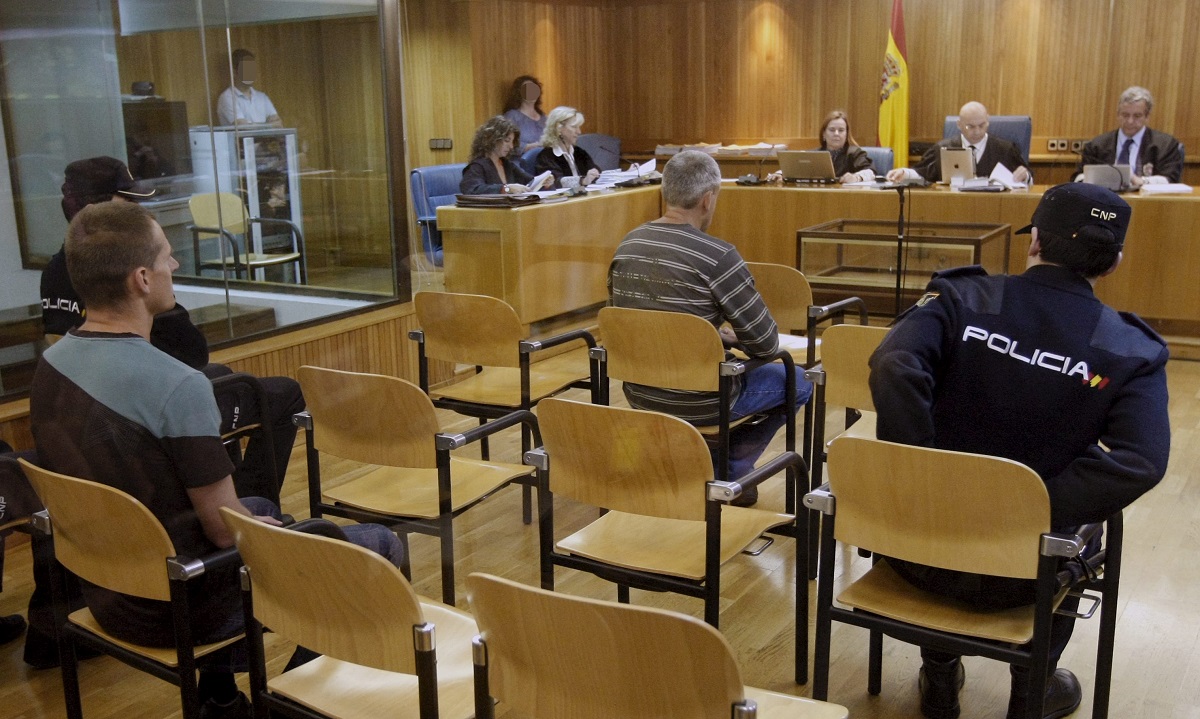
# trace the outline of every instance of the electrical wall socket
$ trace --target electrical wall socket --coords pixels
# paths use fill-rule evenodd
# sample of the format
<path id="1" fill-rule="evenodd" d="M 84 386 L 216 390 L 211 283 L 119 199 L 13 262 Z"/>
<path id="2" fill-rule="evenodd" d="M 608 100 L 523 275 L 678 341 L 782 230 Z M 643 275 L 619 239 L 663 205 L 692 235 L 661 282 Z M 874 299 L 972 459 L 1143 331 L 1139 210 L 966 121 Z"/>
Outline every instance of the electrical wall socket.
<path id="1" fill-rule="evenodd" d="M 433 138 L 429 140 L 429 147 L 431 150 L 448 149 L 452 149 L 453 145 L 452 139 L 448 138 Z"/>
<path id="2" fill-rule="evenodd" d="M 1055 138 L 1047 141 L 1048 152 L 1056 152 L 1067 151 L 1069 144 L 1067 139 Z"/>
<path id="3" fill-rule="evenodd" d="M 1075 139 L 1070 141 L 1070 151 L 1077 153 L 1081 152 L 1086 141 L 1081 139 Z"/>

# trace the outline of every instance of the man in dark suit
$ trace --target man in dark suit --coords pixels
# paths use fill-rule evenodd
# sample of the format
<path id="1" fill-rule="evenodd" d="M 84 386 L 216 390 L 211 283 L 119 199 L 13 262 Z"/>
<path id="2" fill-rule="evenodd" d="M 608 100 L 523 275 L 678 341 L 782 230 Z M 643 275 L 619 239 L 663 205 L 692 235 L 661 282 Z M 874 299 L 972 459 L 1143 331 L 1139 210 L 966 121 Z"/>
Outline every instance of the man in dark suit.
<path id="1" fill-rule="evenodd" d="M 988 134 L 989 118 L 988 111 L 981 103 L 973 101 L 965 104 L 960 110 L 957 124 L 960 134 L 940 141 L 929 148 L 915 168 L 897 168 L 888 173 L 889 181 L 898 181 L 920 177 L 930 182 L 939 182 L 941 178 L 940 152 L 942 148 L 970 148 L 975 155 L 976 177 L 989 177 L 997 164 L 1003 165 L 1013 173 L 1013 179 L 1020 184 L 1030 184 L 1032 177 L 1030 169 L 1020 150 L 1012 143 Z"/>
<path id="2" fill-rule="evenodd" d="M 1131 86 L 1123 92 L 1119 100 L 1117 114 L 1121 128 L 1098 136 L 1084 145 L 1076 171 L 1076 181 L 1082 181 L 1083 166 L 1091 164 L 1127 165 L 1131 168 L 1130 185 L 1135 189 L 1144 184 L 1180 183 L 1184 159 L 1183 147 L 1175 138 L 1164 132 L 1154 131 L 1146 126 L 1154 102 L 1149 91 L 1139 86 Z"/>

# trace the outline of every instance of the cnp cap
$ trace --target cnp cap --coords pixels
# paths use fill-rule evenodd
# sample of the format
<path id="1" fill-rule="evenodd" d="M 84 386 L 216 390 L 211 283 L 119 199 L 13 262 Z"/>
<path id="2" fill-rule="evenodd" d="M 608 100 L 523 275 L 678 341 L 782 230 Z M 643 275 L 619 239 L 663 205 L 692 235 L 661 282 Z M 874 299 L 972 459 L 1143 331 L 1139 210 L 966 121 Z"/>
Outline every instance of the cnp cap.
<path id="1" fill-rule="evenodd" d="M 1122 247 L 1131 216 L 1131 206 L 1112 191 L 1097 185 L 1079 182 L 1054 186 L 1045 192 L 1031 219 L 1031 223 L 1018 231 L 1017 234 L 1028 234 L 1033 226 L 1064 238 L 1074 238 L 1081 228 L 1088 226 L 1100 226 L 1110 231 L 1117 245 Z"/>
<path id="2" fill-rule="evenodd" d="M 125 163 L 113 157 L 101 156 L 73 162 L 66 166 L 64 175 L 62 207 L 68 221 L 86 205 L 111 199 L 113 195 L 122 195 L 133 201 L 144 200 L 154 195 L 154 190 L 135 180 Z"/>

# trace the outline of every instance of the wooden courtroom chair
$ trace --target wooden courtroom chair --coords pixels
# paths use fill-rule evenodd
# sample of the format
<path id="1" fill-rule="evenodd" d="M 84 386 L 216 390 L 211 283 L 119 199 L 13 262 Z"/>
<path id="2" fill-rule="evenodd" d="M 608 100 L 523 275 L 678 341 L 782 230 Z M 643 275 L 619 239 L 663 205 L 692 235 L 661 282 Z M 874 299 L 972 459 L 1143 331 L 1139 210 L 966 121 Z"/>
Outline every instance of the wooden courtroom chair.
<path id="1" fill-rule="evenodd" d="M 821 362 L 805 374 L 814 386 L 813 406 L 814 414 L 812 437 L 805 437 L 810 460 L 813 486 L 819 485 L 823 480 L 823 466 L 825 458 L 827 410 L 831 406 L 845 408 L 845 433 L 870 438 L 875 438 L 876 415 L 869 385 L 870 368 L 868 360 L 888 332 L 888 328 L 862 325 L 840 324 L 826 328 L 822 336 L 823 346 Z"/>
<path id="2" fill-rule="evenodd" d="M 782 361 L 787 369 L 785 394 L 787 405 L 795 407 L 794 361 L 787 351 L 781 350 L 771 359 L 729 359 L 717 330 L 704 318 L 686 313 L 611 307 L 600 309 L 598 321 L 605 346 L 591 350 L 598 363 L 600 401 L 606 405 L 609 400 L 609 379 L 674 390 L 716 392 L 720 395 L 718 424 L 697 427 L 700 433 L 715 439 L 718 449 L 716 480 L 724 482 L 728 479 L 730 431 L 735 427 L 754 418 L 730 419 L 732 378 L 770 361 Z M 785 451 L 795 451 L 795 411 L 788 411 L 785 427 Z M 786 489 L 785 509 L 789 512 L 794 511 L 796 499 L 790 481 Z"/>
<path id="3" fill-rule="evenodd" d="M 859 297 L 851 297 L 827 306 L 814 306 L 812 288 L 806 277 L 796 268 L 778 264 L 746 262 L 747 266 L 755 280 L 755 286 L 780 330 L 780 346 L 791 354 L 795 363 L 807 367 L 812 367 L 820 357 L 821 339 L 816 335 L 819 324 L 830 320 L 842 321 L 847 313 L 853 311 L 857 313 L 860 324 L 867 324 L 866 305 Z"/>
<path id="4" fill-rule="evenodd" d="M 815 321 L 809 317 L 809 308 L 813 306 L 812 289 L 807 279 L 799 270 L 785 265 L 747 262 L 746 266 L 754 278 L 755 286 L 779 328 L 780 347 L 791 354 L 795 363 L 807 367 L 812 366 L 819 357 L 820 339 L 815 337 Z"/>
<path id="5" fill-rule="evenodd" d="M 604 719 L 641 716 L 663 719 L 742 719 L 780 717 L 796 719 L 844 719 L 848 714 L 844 707 L 745 686 L 731 648 L 719 631 L 690 616 L 651 608 L 629 606 L 549 592 L 477 572 L 467 578 L 468 591 L 481 633 L 475 640 L 477 719 L 491 719 L 494 715 L 494 695 L 508 708 L 532 719 Z"/>
<path id="6" fill-rule="evenodd" d="M 305 246 L 303 233 L 297 225 L 285 219 L 249 217 L 242 199 L 232 192 L 194 194 L 188 202 L 194 224 L 189 227 L 193 240 L 195 271 L 198 277 L 205 268 L 217 268 L 226 277 L 231 269 L 237 279 L 254 279 L 253 271 L 264 267 L 293 263 L 299 284 L 307 284 Z M 253 225 L 282 227 L 290 236 L 290 250 L 279 253 L 259 253 L 251 251 L 251 230 Z M 224 240 L 215 259 L 201 260 L 200 241 L 215 237 Z M 242 236 L 242 248 L 236 238 L 237 234 Z"/>
<path id="7" fill-rule="evenodd" d="M 224 520 L 234 534 L 243 560 L 242 588 L 250 658 L 251 696 L 258 717 L 281 716 L 362 719 L 377 717 L 465 719 L 473 714 L 473 688 L 470 643 L 478 628 L 468 613 L 418 596 L 400 571 L 379 554 L 342 540 L 278 528 L 222 508 Z M 265 627 L 287 640 L 322 656 L 268 680 L 263 637 Z"/>
<path id="8" fill-rule="evenodd" d="M 1085 617 L 1102 606 L 1093 717 L 1106 717 L 1116 616 L 1123 526 L 1119 512 L 1107 521 L 1107 543 L 1100 577 L 1092 559 L 1086 571 L 1073 572 L 1059 561 L 1079 557 L 1088 538 L 1098 535 L 1099 524 L 1080 530 L 1080 535 L 1050 533 L 1050 501 L 1044 482 L 1032 469 L 1007 459 L 898 444 L 858 437 L 835 438 L 829 449 L 829 484 L 805 497 L 806 504 L 825 513 L 822 535 L 813 697 L 827 698 L 832 620 L 871 630 L 868 691 L 877 695 L 881 690 L 882 635 L 948 652 L 992 658 L 1029 669 L 1031 697 L 1044 697 L 1052 615 L 1079 575 L 1087 587 L 1099 591 Z M 878 561 L 862 578 L 835 580 L 835 540 L 886 556 L 945 569 L 1036 581 L 1036 604 L 1008 610 L 982 610 L 917 589 L 899 576 L 885 561 Z M 1041 700 L 1029 702 L 1029 718 L 1043 717 Z M 834 581 L 842 587 L 836 601 L 847 608 L 834 605 Z"/>
<path id="9" fill-rule="evenodd" d="M 418 532 L 440 538 L 441 556 L 442 600 L 451 606 L 455 601 L 453 519 L 512 481 L 530 477 L 531 467 L 450 456 L 450 451 L 517 424 L 533 426 L 534 418 L 528 411 L 517 411 L 460 434 L 441 434 L 431 399 L 417 386 L 398 378 L 304 366 L 297 373 L 307 404 L 307 411 L 296 415 L 298 424 L 306 430 L 310 517 L 320 517 L 329 514 L 366 522 L 378 522 L 403 532 Z M 367 472 L 334 487 L 321 486 L 321 454 L 373 466 Z"/>
<path id="10" fill-rule="evenodd" d="M 515 410 L 529 410 L 542 399 L 573 387 L 589 387 L 595 400 L 597 392 L 593 378 L 595 370 L 587 350 L 597 345 L 591 333 L 578 329 L 539 339 L 525 338 L 516 310 L 496 297 L 442 292 L 419 292 L 414 298 L 414 307 L 420 329 L 409 332 L 409 337 L 418 343 L 419 380 L 421 388 L 429 394 L 435 406 L 482 419 L 498 417 Z M 466 379 L 434 388 L 430 388 L 428 365 L 430 360 L 473 366 L 476 372 Z M 533 363 L 533 354 L 574 342 L 585 345 Z M 523 486 L 523 518 L 526 524 L 532 521 L 530 486 Z M 522 453 L 531 448 L 529 432 L 522 431 Z M 490 457 L 486 437 L 481 445 L 483 459 Z"/>
<path id="11" fill-rule="evenodd" d="M 829 326 L 823 334 L 824 352 L 820 363 L 806 371 L 806 376 L 814 385 L 813 398 L 806 410 L 804 445 L 811 467 L 810 488 L 815 489 L 823 482 L 827 442 L 825 438 L 828 407 L 844 407 L 844 429 L 837 434 L 875 438 L 876 415 L 869 385 L 869 358 L 887 333 L 889 328 L 847 324 Z M 820 524 L 819 518 L 809 522 L 810 542 L 810 578 L 816 578 Z"/>
<path id="12" fill-rule="evenodd" d="M 179 687 L 184 719 L 199 718 L 196 672 L 197 660 L 243 639 L 239 636 L 213 644 L 193 646 L 189 616 L 187 582 L 217 569 L 236 567 L 239 561 L 235 548 L 221 550 L 206 557 L 193 558 L 178 556 L 165 529 L 144 505 L 128 494 L 109 486 L 44 470 L 22 459 L 20 464 L 47 510 L 34 516 L 35 529 L 49 535 L 57 562 L 52 563 L 54 610 L 67 716 L 71 719 L 83 718 L 76 652 L 76 646 L 94 649 Z M 142 646 L 119 640 L 103 630 L 86 607 L 67 615 L 63 566 L 86 581 L 109 590 L 141 598 L 170 602 L 174 619 L 175 647 L 165 648 Z"/>
<path id="13" fill-rule="evenodd" d="M 725 505 L 739 489 L 735 484 L 714 481 L 712 462 L 705 442 L 695 427 L 670 415 L 550 398 L 538 406 L 544 447 L 527 453 L 527 462 L 539 467 L 538 494 L 542 588 L 553 590 L 555 565 L 585 571 L 618 584 L 618 601 L 628 604 L 630 587 L 671 592 L 704 599 L 705 621 L 716 627 L 719 619 L 720 568 L 774 527 L 786 526 L 794 536 L 804 537 L 795 515 Z M 802 579 L 807 560 L 807 543 L 799 541 L 795 561 L 796 683 L 807 681 L 807 581 Z M 557 541 L 553 501 L 557 496 L 606 510 L 597 520 Z M 753 486 L 783 470 L 792 485 L 803 481 L 803 459 L 795 452 L 783 452 L 743 478 L 742 486 Z M 766 540 L 753 554 L 759 554 L 771 543 Z"/>

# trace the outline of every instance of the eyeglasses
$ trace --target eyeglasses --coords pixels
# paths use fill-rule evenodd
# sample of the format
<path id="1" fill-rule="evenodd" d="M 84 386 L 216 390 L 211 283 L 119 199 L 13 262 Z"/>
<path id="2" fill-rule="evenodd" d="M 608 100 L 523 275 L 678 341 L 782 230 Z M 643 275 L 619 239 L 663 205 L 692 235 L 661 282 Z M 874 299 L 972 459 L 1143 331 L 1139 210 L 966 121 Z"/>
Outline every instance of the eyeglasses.
<path id="1" fill-rule="evenodd" d="M 989 121 L 985 121 L 977 124 L 962 124 L 961 127 L 962 130 L 967 131 L 979 129 L 986 129 L 989 125 Z"/>

